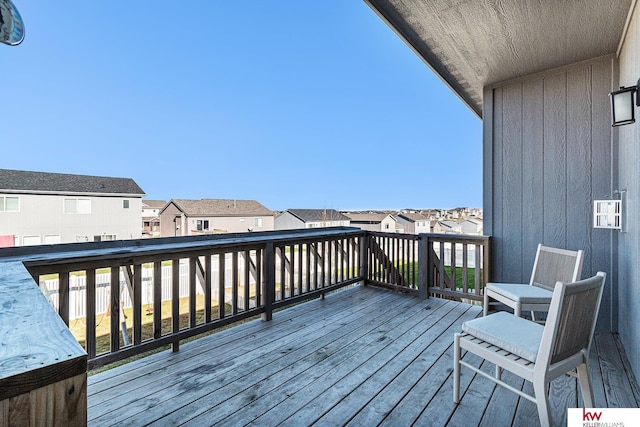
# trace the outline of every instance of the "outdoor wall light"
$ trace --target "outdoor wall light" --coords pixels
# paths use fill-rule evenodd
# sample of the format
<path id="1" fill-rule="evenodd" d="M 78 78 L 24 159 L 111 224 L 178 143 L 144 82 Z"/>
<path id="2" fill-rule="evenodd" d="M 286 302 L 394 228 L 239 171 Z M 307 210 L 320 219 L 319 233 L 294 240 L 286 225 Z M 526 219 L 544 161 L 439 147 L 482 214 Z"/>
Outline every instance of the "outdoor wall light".
<path id="1" fill-rule="evenodd" d="M 626 87 L 621 87 L 620 90 L 610 93 L 612 117 L 612 127 L 635 123 L 634 93 L 635 95 L 640 85 L 640 79 L 636 86 Z M 640 106 L 640 101 L 636 94 L 636 99 L 635 106 Z"/>

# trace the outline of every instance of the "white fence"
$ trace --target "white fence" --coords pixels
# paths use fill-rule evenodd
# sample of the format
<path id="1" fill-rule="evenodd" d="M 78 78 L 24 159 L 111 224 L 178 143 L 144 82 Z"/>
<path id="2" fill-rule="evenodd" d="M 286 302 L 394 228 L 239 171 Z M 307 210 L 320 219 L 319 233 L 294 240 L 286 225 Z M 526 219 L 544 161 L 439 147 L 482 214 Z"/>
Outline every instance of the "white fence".
<path id="1" fill-rule="evenodd" d="M 69 275 L 69 320 L 86 317 L 86 275 L 82 272 Z M 111 282 L 111 272 L 96 273 L 96 314 L 103 314 L 108 312 L 110 303 Z M 153 307 L 153 267 L 142 266 L 142 302 L 143 306 Z M 53 307 L 57 310 L 59 306 L 59 281 L 57 277 L 53 279 L 40 280 L 39 286 Z M 167 301 L 172 299 L 172 265 L 166 265 L 162 267 L 161 282 L 161 301 Z M 189 262 L 181 262 L 179 268 L 179 298 L 189 297 Z M 120 300 L 124 303 L 123 308 L 132 308 L 132 302 L 124 272 L 120 270 Z M 232 278 L 231 255 L 227 254 L 225 262 L 225 287 L 230 289 Z M 217 263 L 212 263 L 212 281 L 216 285 L 212 287 L 212 299 L 217 300 L 217 277 Z M 197 279 L 196 294 L 204 295 L 203 286 Z M 238 263 L 239 274 L 243 273 L 244 269 L 243 263 Z M 255 284 L 255 279 L 251 278 L 249 284 Z M 224 293 L 231 298 L 229 291 Z"/>

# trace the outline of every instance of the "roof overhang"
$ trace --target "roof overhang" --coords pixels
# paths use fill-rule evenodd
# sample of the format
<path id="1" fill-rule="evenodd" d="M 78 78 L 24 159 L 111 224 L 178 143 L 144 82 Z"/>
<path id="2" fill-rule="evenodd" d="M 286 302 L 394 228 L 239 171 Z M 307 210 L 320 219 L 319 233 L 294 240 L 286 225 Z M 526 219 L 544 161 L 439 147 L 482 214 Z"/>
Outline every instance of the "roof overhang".
<path id="1" fill-rule="evenodd" d="M 610 54 L 616 53 L 633 0 L 604 1 L 600 0 L 541 0 L 537 1 L 503 0 L 364 0 L 472 111 L 482 118 L 482 96 L 484 87 L 496 83 Z"/>

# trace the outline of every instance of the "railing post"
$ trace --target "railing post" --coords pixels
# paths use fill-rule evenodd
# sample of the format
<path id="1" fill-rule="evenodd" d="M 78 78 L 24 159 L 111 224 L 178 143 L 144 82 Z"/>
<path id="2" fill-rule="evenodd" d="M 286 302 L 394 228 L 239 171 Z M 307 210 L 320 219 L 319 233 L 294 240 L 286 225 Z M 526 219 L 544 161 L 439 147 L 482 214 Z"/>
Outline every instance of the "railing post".
<path id="1" fill-rule="evenodd" d="M 484 250 L 482 255 L 483 259 L 483 279 L 484 283 L 482 284 L 483 288 L 483 295 L 484 293 L 484 288 L 490 280 L 491 269 L 491 265 L 490 263 L 491 259 L 490 248 L 490 239 L 488 236 L 483 243 Z"/>
<path id="2" fill-rule="evenodd" d="M 180 299 L 179 295 L 180 291 L 179 283 L 180 275 L 180 259 L 172 259 L 172 298 L 171 302 L 172 322 L 172 333 L 175 334 L 179 332 L 180 328 L 179 322 L 180 320 Z M 178 339 L 172 343 L 172 352 L 178 352 L 180 344 Z"/>
<path id="3" fill-rule="evenodd" d="M 265 259 L 265 284 L 264 301 L 265 311 L 262 315 L 262 321 L 268 321 L 272 320 L 273 304 L 275 297 L 275 270 L 276 266 L 275 259 L 275 250 L 273 242 L 266 243 L 264 255 Z"/>
<path id="4" fill-rule="evenodd" d="M 428 298 L 429 276 L 431 259 L 430 258 L 429 244 L 428 234 L 420 233 L 418 241 L 418 292 L 419 298 Z"/>
<path id="5" fill-rule="evenodd" d="M 360 238 L 360 270 L 359 272 L 363 279 L 363 285 L 366 286 L 369 275 L 369 234 L 366 230 Z"/>

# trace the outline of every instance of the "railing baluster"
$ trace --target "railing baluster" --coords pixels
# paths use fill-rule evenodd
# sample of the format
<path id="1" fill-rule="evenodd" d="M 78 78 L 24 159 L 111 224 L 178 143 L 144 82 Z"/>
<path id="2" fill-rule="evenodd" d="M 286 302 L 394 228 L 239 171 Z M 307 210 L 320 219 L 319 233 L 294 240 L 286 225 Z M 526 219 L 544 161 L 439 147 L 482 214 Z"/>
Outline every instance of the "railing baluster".
<path id="1" fill-rule="evenodd" d="M 273 242 L 267 242 L 265 249 L 265 285 L 264 302 L 265 310 L 262 316 L 262 320 L 267 321 L 272 320 L 273 304 L 275 297 L 275 281 L 276 279 L 275 274 L 276 270 L 275 261 L 275 251 Z"/>
<path id="2" fill-rule="evenodd" d="M 420 234 L 418 242 L 418 253 L 420 257 L 418 261 L 418 294 L 420 298 L 428 298 L 428 289 L 430 285 L 429 280 L 431 268 L 430 259 L 431 250 L 429 246 L 430 242 L 426 234 Z"/>
<path id="3" fill-rule="evenodd" d="M 225 305 L 226 298 L 225 291 L 225 265 L 226 253 L 219 253 L 218 256 L 219 263 L 218 261 L 218 318 L 221 319 L 225 318 L 226 314 Z"/>
<path id="4" fill-rule="evenodd" d="M 238 274 L 238 255 L 237 251 L 233 251 L 232 254 L 232 314 L 235 315 L 238 313 L 238 290 L 239 282 L 238 284 L 239 279 Z"/>
<path id="5" fill-rule="evenodd" d="M 313 288 L 313 280 L 314 282 L 313 276 L 315 275 L 314 266 L 314 261 L 315 257 L 314 252 L 314 247 L 312 243 L 306 243 L 307 255 L 306 263 L 307 271 L 307 280 L 306 285 L 305 292 L 310 292 Z"/>
<path id="6" fill-rule="evenodd" d="M 318 270 L 318 288 L 321 289 L 325 287 L 324 278 L 325 280 L 324 262 L 325 264 L 325 243 L 326 242 L 322 241 L 318 243 L 318 258 L 317 262 Z M 324 299 L 325 295 L 323 292 L 320 297 Z"/>
<path id="7" fill-rule="evenodd" d="M 204 300 L 204 322 L 207 324 L 211 322 L 212 314 L 212 255 L 207 253 L 204 257 L 204 275 L 205 279 Z"/>
<path id="8" fill-rule="evenodd" d="M 297 254 L 298 267 L 297 278 L 298 282 L 297 284 L 298 290 L 298 294 L 302 294 L 303 292 L 302 283 L 303 285 L 303 258 L 302 245 L 300 242 L 297 246 L 298 256 Z"/>
<path id="9" fill-rule="evenodd" d="M 133 310 L 133 345 L 139 345 L 142 341 L 142 270 L 142 266 L 139 262 L 134 265 L 133 278 L 133 294 L 132 298 Z"/>
<path id="10" fill-rule="evenodd" d="M 463 291 L 464 293 L 468 293 L 468 246 L 467 242 L 462 244 L 463 248 L 463 256 L 462 277 Z"/>
<path id="11" fill-rule="evenodd" d="M 85 273 L 86 275 L 86 318 L 85 347 L 89 359 L 96 358 L 96 282 L 95 269 L 87 269 Z"/>
<path id="12" fill-rule="evenodd" d="M 67 326 L 69 325 L 69 273 L 65 271 L 60 273 L 58 277 L 58 313 Z"/>
<path id="13" fill-rule="evenodd" d="M 481 262 L 481 249 L 484 246 L 476 245 L 475 248 L 475 270 L 474 279 L 475 293 L 477 296 L 481 296 L 481 269 L 485 268 L 484 267 Z M 482 286 L 487 286 L 485 281 Z"/>
<path id="14" fill-rule="evenodd" d="M 159 339 L 162 335 L 162 261 L 155 261 L 153 265 L 153 339 Z"/>
<path id="15" fill-rule="evenodd" d="M 244 311 L 248 311 L 250 304 L 249 305 L 250 299 L 250 253 L 247 249 L 244 252 Z"/>
<path id="16" fill-rule="evenodd" d="M 263 259 L 264 253 L 263 249 L 256 249 L 255 253 L 256 259 L 256 284 L 255 288 L 256 294 L 256 307 L 261 307 L 263 304 L 263 289 L 264 283 L 263 276 Z"/>
<path id="17" fill-rule="evenodd" d="M 110 332 L 110 344 L 111 352 L 119 351 L 120 346 L 119 337 L 121 313 L 120 300 L 120 275 L 119 266 L 113 265 L 111 267 L 110 294 L 111 298 Z"/>
<path id="18" fill-rule="evenodd" d="M 180 271 L 179 272 L 180 264 L 180 259 L 172 259 L 172 306 L 171 304 L 172 312 L 172 333 L 178 333 L 180 329 L 180 299 L 179 295 L 180 291 L 179 287 Z M 179 341 L 173 341 L 172 344 L 172 351 L 175 352 L 179 351 Z"/>
<path id="19" fill-rule="evenodd" d="M 189 279 L 188 286 L 189 318 L 189 327 L 192 328 L 196 325 L 196 261 L 196 257 L 189 257 Z"/>
<path id="20" fill-rule="evenodd" d="M 456 243 L 451 243 L 451 247 L 450 252 L 451 252 L 450 259 L 451 280 L 450 287 L 451 290 L 457 290 L 457 284 L 456 277 L 457 279 L 456 258 Z"/>

